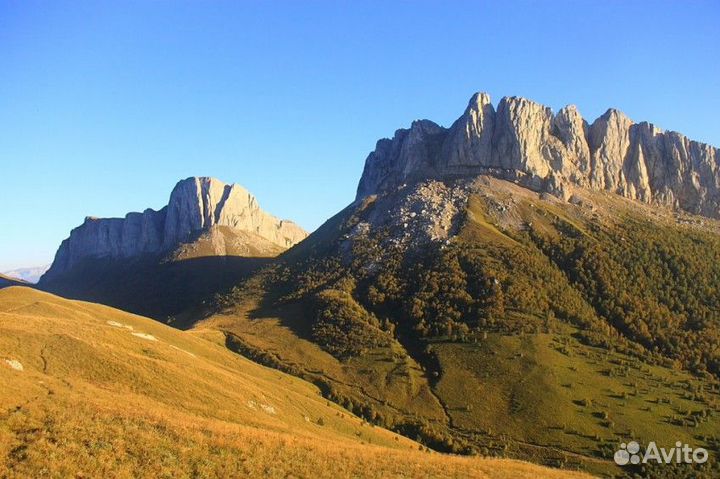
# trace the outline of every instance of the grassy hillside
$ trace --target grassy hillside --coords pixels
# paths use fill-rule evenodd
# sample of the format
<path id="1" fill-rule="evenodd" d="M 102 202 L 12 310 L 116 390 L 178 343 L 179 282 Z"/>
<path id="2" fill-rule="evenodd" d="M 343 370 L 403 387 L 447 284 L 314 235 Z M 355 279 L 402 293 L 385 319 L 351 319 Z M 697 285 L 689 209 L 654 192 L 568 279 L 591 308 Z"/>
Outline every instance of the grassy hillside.
<path id="1" fill-rule="evenodd" d="M 650 477 L 712 477 L 719 473 L 714 456 L 718 453 L 720 402 L 717 340 L 720 327 L 717 287 L 720 281 L 718 222 L 655 210 L 606 194 L 580 195 L 570 205 L 497 180 L 485 179 L 474 186 L 456 234 L 451 240 L 399 249 L 392 230 L 360 235 L 358 226 L 383 213 L 374 198 L 344 210 L 277 263 L 218 299 L 221 312 L 202 324 L 232 333 L 232 348 L 320 385 L 325 395 L 366 417 L 441 450 L 527 459 L 560 467 L 578 467 L 605 475 L 635 473 Z M 700 468 L 620 469 L 611 460 L 620 442 L 631 440 L 672 444 L 679 440 L 711 450 L 711 463 Z"/>
<path id="2" fill-rule="evenodd" d="M 96 304 L 71 301 L 28 288 L 16 287 L 0 290 L 0 476 L 5 477 L 374 477 L 475 477 L 480 478 L 581 477 L 519 462 L 447 456 L 424 451 L 417 443 L 368 423 L 322 398 L 317 388 L 297 378 L 256 364 L 227 350 L 225 334 L 209 329 L 181 332 L 148 319 Z"/>

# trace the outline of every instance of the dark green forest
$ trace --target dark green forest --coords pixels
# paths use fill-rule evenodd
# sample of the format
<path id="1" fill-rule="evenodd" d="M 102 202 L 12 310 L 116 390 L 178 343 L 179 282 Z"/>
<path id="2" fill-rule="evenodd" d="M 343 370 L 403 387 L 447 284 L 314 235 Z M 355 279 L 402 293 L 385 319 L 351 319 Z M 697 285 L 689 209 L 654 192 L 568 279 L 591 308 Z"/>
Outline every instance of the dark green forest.
<path id="1" fill-rule="evenodd" d="M 720 240 L 713 234 L 668 226 L 664 227 L 637 217 L 628 217 L 612 227 L 591 226 L 585 232 L 560 218 L 553 218 L 553 227 L 559 234 L 548 235 L 540 228 L 511 233 L 514 243 L 489 241 L 482 237 L 461 236 L 449 245 L 431 245 L 420 252 L 384 250 L 381 236 L 354 242 L 350 260 L 311 258 L 273 270 L 273 281 L 281 282 L 288 299 L 306 301 L 315 312 L 313 333 L 317 342 L 339 357 L 351 356 L 387 340 L 388 332 L 400 331 L 411 339 L 441 337 L 468 342 L 487 331 L 520 332 L 551 332 L 564 322 L 581 329 L 580 338 L 591 345 L 618 349 L 641 356 L 647 361 L 662 362 L 698 373 L 720 374 Z"/>

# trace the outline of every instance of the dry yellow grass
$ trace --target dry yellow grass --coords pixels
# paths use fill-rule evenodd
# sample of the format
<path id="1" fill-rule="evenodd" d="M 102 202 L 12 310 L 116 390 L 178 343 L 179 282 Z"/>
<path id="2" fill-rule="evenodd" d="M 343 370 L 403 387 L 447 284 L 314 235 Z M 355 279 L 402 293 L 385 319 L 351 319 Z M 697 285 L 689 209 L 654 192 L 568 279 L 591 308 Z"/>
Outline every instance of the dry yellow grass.
<path id="1" fill-rule="evenodd" d="M 561 478 L 586 476 L 508 460 L 456 457 L 418 451 L 419 444 L 380 428 L 372 427 L 337 406 L 326 402 L 315 387 L 298 379 L 258 365 L 226 350 L 221 332 L 181 332 L 150 320 L 100 305 L 66 300 L 27 288 L 17 287 L 0 290 L 0 477 L 346 477 L 390 477 Z"/>

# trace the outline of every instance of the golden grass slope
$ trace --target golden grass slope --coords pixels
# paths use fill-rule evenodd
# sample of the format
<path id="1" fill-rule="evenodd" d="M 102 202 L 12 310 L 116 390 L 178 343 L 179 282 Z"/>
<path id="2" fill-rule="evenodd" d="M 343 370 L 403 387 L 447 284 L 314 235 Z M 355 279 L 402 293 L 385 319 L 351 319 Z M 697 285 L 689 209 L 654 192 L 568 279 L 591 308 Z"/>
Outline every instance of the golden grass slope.
<path id="1" fill-rule="evenodd" d="M 142 317 L 92 303 L 71 301 L 21 286 L 0 290 L 0 477 L 168 477 L 393 477 L 560 478 L 584 476 L 514 461 L 446 456 L 417 450 L 419 444 L 380 428 L 372 427 L 337 406 L 326 402 L 315 387 L 301 380 L 258 365 L 225 349 L 221 332 L 181 332 Z"/>

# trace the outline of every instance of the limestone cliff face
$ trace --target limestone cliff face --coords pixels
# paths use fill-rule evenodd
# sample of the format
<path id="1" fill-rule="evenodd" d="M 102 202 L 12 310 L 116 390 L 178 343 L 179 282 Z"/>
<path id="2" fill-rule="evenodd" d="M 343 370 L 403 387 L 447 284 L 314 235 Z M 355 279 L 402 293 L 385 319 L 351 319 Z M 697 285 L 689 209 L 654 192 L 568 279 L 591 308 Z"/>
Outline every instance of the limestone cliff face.
<path id="1" fill-rule="evenodd" d="M 71 269 L 80 261 L 86 258 L 107 258 L 116 259 L 168 253 L 183 244 L 194 240 L 203 233 L 220 226 L 252 235 L 244 237 L 265 241 L 281 250 L 287 249 L 306 237 L 307 233 L 293 222 L 279 219 L 261 210 L 254 196 L 238 184 L 227 184 L 212 178 L 194 177 L 180 181 L 172 191 L 168 205 L 157 212 L 149 208 L 142 213 L 128 213 L 125 218 L 109 218 L 103 219 L 87 217 L 82 225 L 72 230 L 70 237 L 63 241 L 49 270 L 42 281 L 54 278 Z"/>
<path id="2" fill-rule="evenodd" d="M 693 141 L 676 132 L 665 132 L 648 123 L 635 123 L 619 111 L 611 109 L 591 124 L 587 123 L 574 106 L 565 107 L 555 114 L 549 108 L 523 98 L 506 97 L 494 108 L 487 94 L 479 93 L 473 96 L 463 115 L 448 129 L 427 120 L 415 121 L 409 129 L 398 130 L 393 138 L 380 140 L 375 149 L 367 158 L 357 194 L 358 198 L 393 190 L 405 184 L 425 179 L 446 179 L 483 174 L 488 174 L 567 199 L 575 187 L 609 191 L 634 200 L 668 206 L 711 217 L 720 217 L 720 149 Z"/>
<path id="3" fill-rule="evenodd" d="M 178 183 L 171 194 L 163 230 L 163 247 L 170 248 L 187 241 L 195 233 L 216 226 L 225 226 L 235 229 L 254 233 L 283 248 L 289 248 L 306 237 L 307 233 L 291 221 L 280 220 L 261 210 L 255 197 L 239 184 L 226 184 L 211 178 L 189 178 Z"/>

